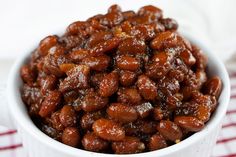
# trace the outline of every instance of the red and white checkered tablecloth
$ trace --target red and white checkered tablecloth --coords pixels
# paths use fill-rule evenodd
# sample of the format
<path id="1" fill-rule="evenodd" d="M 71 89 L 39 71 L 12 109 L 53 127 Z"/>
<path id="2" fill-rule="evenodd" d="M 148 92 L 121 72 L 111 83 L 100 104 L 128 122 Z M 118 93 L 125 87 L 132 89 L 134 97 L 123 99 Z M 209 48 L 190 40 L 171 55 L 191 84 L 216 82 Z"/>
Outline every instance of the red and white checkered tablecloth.
<path id="1" fill-rule="evenodd" d="M 231 90 L 232 88 L 231 96 L 231 100 L 229 105 L 228 110 L 223 123 L 222 129 L 219 135 L 218 140 L 216 144 L 212 153 L 212 157 L 236 157 L 236 67 L 236 63 L 227 64 L 227 67 L 230 75 L 231 81 Z M 0 157 L 27 157 L 27 153 L 26 153 L 19 137 L 16 130 L 10 130 L 6 128 L 2 127 L 0 127 Z"/>

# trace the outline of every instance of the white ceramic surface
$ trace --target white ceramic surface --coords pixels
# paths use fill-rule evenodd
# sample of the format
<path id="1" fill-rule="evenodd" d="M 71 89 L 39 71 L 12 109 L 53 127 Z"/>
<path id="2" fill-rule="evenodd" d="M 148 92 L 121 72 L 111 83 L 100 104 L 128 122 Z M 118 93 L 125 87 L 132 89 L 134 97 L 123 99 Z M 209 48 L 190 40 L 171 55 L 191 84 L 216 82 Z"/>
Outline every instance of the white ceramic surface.
<path id="1" fill-rule="evenodd" d="M 226 111 L 229 102 L 230 96 L 230 84 L 228 75 L 225 68 L 223 64 L 204 43 L 201 43 L 197 38 L 190 35 L 186 33 L 183 33 L 186 37 L 196 44 L 202 48 L 204 52 L 209 58 L 208 71 L 210 75 L 218 75 L 222 79 L 223 83 L 223 89 L 221 95 L 219 99 L 219 104 L 217 109 L 204 129 L 179 143 L 164 149 L 159 150 L 150 152 L 137 154 L 133 155 L 114 155 L 95 153 L 82 150 L 70 147 L 63 144 L 52 139 L 40 131 L 33 123 L 29 117 L 20 96 L 20 88 L 22 84 L 19 74 L 19 69 L 24 62 L 26 62 L 28 56 L 31 51 L 34 47 L 33 46 L 26 50 L 25 51 L 25 55 L 18 59 L 12 68 L 10 74 L 7 85 L 7 104 L 1 103 L 0 101 L 0 125 L 2 122 L 3 118 L 8 119 L 6 122 L 10 123 L 13 122 L 14 124 L 9 126 L 17 128 L 21 135 L 24 147 L 25 147 L 29 157 L 112 157 L 116 156 L 123 157 L 188 157 L 209 157 L 211 153 L 212 149 L 215 144 L 218 133 L 221 127 L 221 123 Z M 198 36 L 199 40 L 201 38 Z"/>

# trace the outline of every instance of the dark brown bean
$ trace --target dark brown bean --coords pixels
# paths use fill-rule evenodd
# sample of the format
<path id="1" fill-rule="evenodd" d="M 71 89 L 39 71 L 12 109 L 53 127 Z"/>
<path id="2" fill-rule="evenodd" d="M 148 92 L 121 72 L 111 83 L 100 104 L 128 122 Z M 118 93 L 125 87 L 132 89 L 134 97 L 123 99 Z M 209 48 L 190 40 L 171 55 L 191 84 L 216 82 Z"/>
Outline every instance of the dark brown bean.
<path id="1" fill-rule="evenodd" d="M 80 50 L 76 50 L 72 52 L 69 54 L 69 58 L 74 62 L 78 63 L 83 59 L 89 56 L 89 54 L 88 50 L 82 49 L 78 49 Z"/>
<path id="2" fill-rule="evenodd" d="M 119 89 L 117 93 L 118 97 L 117 98 L 118 102 L 123 102 L 121 103 L 129 104 L 133 105 L 138 104 L 140 103 L 142 99 L 139 93 L 138 94 L 138 90 L 134 88 L 122 88 L 120 89 Z"/>
<path id="3" fill-rule="evenodd" d="M 218 98 L 222 89 L 222 82 L 220 78 L 216 76 L 208 80 L 204 87 L 204 93 L 207 94 L 214 96 L 216 96 L 216 98 Z"/>
<path id="4" fill-rule="evenodd" d="M 113 38 L 106 41 L 100 43 L 96 45 L 91 49 L 90 54 L 93 56 L 97 56 L 105 54 L 103 53 L 108 53 L 112 51 L 113 49 L 117 48 L 120 42 L 120 39 L 117 37 L 113 37 Z"/>
<path id="5" fill-rule="evenodd" d="M 90 48 L 95 46 L 100 43 L 110 39 L 112 38 L 112 33 L 107 31 L 100 31 L 102 32 L 98 32 L 91 35 L 87 43 L 86 42 L 86 47 L 89 47 Z"/>
<path id="6" fill-rule="evenodd" d="M 151 137 L 148 145 L 149 149 L 149 150 L 154 151 L 152 150 L 156 150 L 164 148 L 168 146 L 166 141 L 161 135 L 157 133 L 158 134 L 155 134 Z"/>
<path id="7" fill-rule="evenodd" d="M 64 130 L 64 126 L 63 125 L 61 122 L 60 117 L 60 111 L 57 111 L 53 113 L 51 117 L 51 121 L 53 128 L 54 128 L 60 131 Z"/>
<path id="8" fill-rule="evenodd" d="M 127 71 L 129 70 L 124 70 L 123 72 L 123 69 L 120 73 L 120 75 L 119 80 L 121 85 L 125 86 L 129 86 L 134 84 L 137 77 L 135 72 Z"/>
<path id="9" fill-rule="evenodd" d="M 161 120 L 157 127 L 157 129 L 161 134 L 162 135 L 167 139 L 171 141 L 174 141 L 175 142 L 182 139 L 182 134 L 183 136 L 181 129 L 174 123 L 168 120 Z"/>
<path id="10" fill-rule="evenodd" d="M 93 133 L 89 133 L 85 134 L 82 140 L 82 144 L 85 150 L 96 152 L 100 152 L 105 150 L 108 149 L 109 143 L 106 141 L 100 138 L 92 132 Z"/>
<path id="11" fill-rule="evenodd" d="M 115 72 L 111 72 L 113 73 L 110 73 L 105 76 L 104 77 L 99 86 L 99 94 L 104 97 L 106 97 L 110 96 L 115 93 L 118 89 L 119 82 L 118 79 L 118 74 Z"/>
<path id="12" fill-rule="evenodd" d="M 143 151 L 144 151 L 145 147 L 144 143 L 143 143 L 136 137 L 130 137 L 129 136 L 125 137 L 122 141 L 115 142 L 112 142 L 112 147 L 113 151 L 117 154 L 124 154 L 139 153 Z"/>
<path id="13" fill-rule="evenodd" d="M 120 44 L 118 48 L 119 53 L 122 54 L 141 54 L 146 53 L 146 46 L 144 41 L 136 39 L 137 38 L 127 38 L 123 40 Z"/>
<path id="14" fill-rule="evenodd" d="M 150 25 L 136 25 L 138 26 L 134 26 L 131 31 L 131 35 L 132 35 L 140 39 L 147 40 L 149 41 L 150 40 L 154 38 L 155 36 L 155 34 L 154 27 L 153 27 Z"/>
<path id="15" fill-rule="evenodd" d="M 66 105 L 61 109 L 61 111 L 59 117 L 62 124 L 66 127 L 71 127 L 76 125 L 77 121 L 76 113 L 72 106 Z"/>
<path id="16" fill-rule="evenodd" d="M 70 63 L 65 63 L 60 65 L 59 66 L 59 67 L 62 72 L 67 73 L 72 69 L 76 67 L 76 64 Z"/>
<path id="17" fill-rule="evenodd" d="M 91 129 L 94 122 L 99 119 L 103 117 L 103 116 L 102 112 L 98 111 L 96 112 L 90 112 L 83 115 L 80 122 L 81 127 L 85 130 L 89 130 Z"/>
<path id="18" fill-rule="evenodd" d="M 181 127 L 190 131 L 196 132 L 201 130 L 204 126 L 204 123 L 196 118 L 195 117 L 187 116 L 177 116 L 179 117 L 175 117 L 174 122 L 175 120 L 175 123 L 179 125 Z"/>
<path id="19" fill-rule="evenodd" d="M 82 36 L 86 36 L 92 31 L 92 27 L 90 26 L 88 22 L 78 21 L 77 21 L 73 23 L 68 26 L 66 32 L 68 33 L 66 34 L 72 35 L 81 34 Z"/>
<path id="20" fill-rule="evenodd" d="M 160 50 L 164 48 L 168 47 L 168 48 L 176 46 L 177 42 L 177 34 L 175 32 L 167 31 L 165 32 L 160 33 L 151 41 L 151 45 L 150 45 L 152 49 Z"/>
<path id="21" fill-rule="evenodd" d="M 146 5 L 148 6 L 141 7 L 138 12 L 138 15 L 145 16 L 149 16 L 153 19 L 157 19 L 162 18 L 163 14 L 162 16 L 162 10 L 156 7 L 151 5 Z"/>
<path id="22" fill-rule="evenodd" d="M 46 37 L 42 40 L 41 40 L 38 48 L 39 52 L 40 55 L 42 56 L 46 56 L 48 53 L 49 49 L 57 44 L 57 37 L 55 36 L 48 36 Z"/>
<path id="23" fill-rule="evenodd" d="M 105 107 L 108 103 L 108 98 L 102 97 L 100 96 L 96 93 L 92 91 L 92 92 L 87 93 L 87 94 L 83 99 L 81 103 L 82 107 L 83 110 L 87 112 L 89 112 L 99 110 Z"/>
<path id="24" fill-rule="evenodd" d="M 42 103 L 42 105 L 40 109 L 39 114 L 41 117 L 45 117 L 49 115 L 54 111 L 55 111 L 56 108 L 59 104 L 61 100 L 61 93 L 58 91 L 51 91 Z"/>
<path id="25" fill-rule="evenodd" d="M 25 103 L 29 106 L 33 104 L 37 104 L 41 106 L 41 104 L 43 100 L 43 98 L 39 88 L 35 87 L 32 87 L 26 84 L 25 83 L 22 89 L 22 99 L 24 102 Z"/>
<path id="26" fill-rule="evenodd" d="M 63 130 L 62 138 L 62 142 L 67 145 L 74 147 L 78 146 L 78 145 L 80 141 L 80 137 L 78 129 L 74 127 L 67 127 L 69 128 L 65 128 L 64 132 Z"/>
<path id="27" fill-rule="evenodd" d="M 121 56 L 116 59 L 116 63 L 118 68 L 124 70 L 136 71 L 140 66 L 140 64 L 139 60 L 136 59 L 136 58 L 128 56 Z"/>
<path id="28" fill-rule="evenodd" d="M 176 30 L 178 29 L 178 24 L 176 20 L 169 18 L 164 18 L 166 19 L 162 19 L 161 22 L 164 26 L 166 30 L 173 30 L 171 31 Z"/>
<path id="29" fill-rule="evenodd" d="M 135 107 L 137 112 L 141 118 L 146 118 L 148 115 L 149 117 L 149 115 L 153 109 L 153 108 L 152 104 L 148 102 L 143 102 L 145 103 L 140 103 L 142 104 L 138 105 Z"/>
<path id="30" fill-rule="evenodd" d="M 57 78 L 53 75 L 48 75 L 44 80 L 41 85 L 41 93 L 44 95 L 51 90 L 54 90 L 56 87 L 57 82 Z"/>
<path id="31" fill-rule="evenodd" d="M 34 81 L 36 78 L 35 72 L 29 67 L 29 66 L 25 65 L 21 67 L 20 72 L 21 77 L 23 81 L 30 85 L 32 85 Z"/>
<path id="32" fill-rule="evenodd" d="M 99 119 L 94 122 L 92 127 L 96 135 L 102 138 L 102 139 L 114 141 L 120 141 L 124 139 L 125 137 L 125 132 L 123 128 L 116 123 L 110 120 L 104 119 Z"/>
<path id="33" fill-rule="evenodd" d="M 156 79 L 163 78 L 171 68 L 171 64 L 170 63 L 173 57 L 169 54 L 165 52 L 158 52 L 160 53 L 155 53 L 152 59 L 152 63 L 147 65 L 146 68 L 147 75 L 152 78 Z"/>
<path id="34" fill-rule="evenodd" d="M 113 5 L 108 8 L 108 13 L 117 12 L 121 12 L 121 10 L 120 6 L 119 6 L 116 4 Z"/>
<path id="35" fill-rule="evenodd" d="M 80 62 L 83 64 L 88 66 L 93 70 L 98 71 L 102 71 L 106 70 L 109 64 L 111 59 L 109 58 L 111 57 L 104 55 L 100 55 L 102 56 L 90 57 L 85 58 Z"/>
<path id="36" fill-rule="evenodd" d="M 157 88 L 155 82 L 154 82 L 147 77 L 148 76 L 142 75 L 138 77 L 137 84 L 140 94 L 145 98 L 143 99 L 150 100 L 154 100 L 157 96 Z"/>
<path id="37" fill-rule="evenodd" d="M 88 66 L 84 65 L 79 65 L 69 71 L 68 74 L 68 75 L 60 84 L 60 88 L 59 86 L 60 91 L 64 92 L 79 88 L 85 88 L 89 86 L 88 81 L 88 77 L 90 72 L 90 68 Z"/>
<path id="38" fill-rule="evenodd" d="M 196 59 L 193 57 L 192 53 L 188 50 L 183 50 L 185 51 L 181 51 L 179 56 L 181 56 L 179 57 L 183 60 L 186 65 L 191 66 L 195 64 L 196 63 Z"/>
<path id="39" fill-rule="evenodd" d="M 138 117 L 138 115 L 136 111 L 133 107 L 129 106 L 119 103 L 112 103 L 107 109 L 107 114 L 112 118 L 121 122 L 130 122 L 135 121 Z"/>

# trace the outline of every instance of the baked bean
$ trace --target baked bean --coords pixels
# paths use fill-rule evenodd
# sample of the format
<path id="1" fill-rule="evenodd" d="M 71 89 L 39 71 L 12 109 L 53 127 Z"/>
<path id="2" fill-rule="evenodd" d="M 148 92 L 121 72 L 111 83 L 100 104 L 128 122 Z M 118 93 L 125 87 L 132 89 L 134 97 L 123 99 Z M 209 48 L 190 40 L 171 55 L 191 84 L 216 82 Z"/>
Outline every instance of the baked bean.
<path id="1" fill-rule="evenodd" d="M 44 80 L 41 85 L 41 92 L 44 96 L 48 91 L 53 90 L 56 88 L 57 80 L 57 78 L 53 75 L 48 75 Z"/>
<path id="2" fill-rule="evenodd" d="M 118 52 L 121 54 L 142 54 L 146 53 L 146 48 L 147 48 L 144 41 L 136 39 L 137 38 L 127 38 L 123 40 L 120 44 L 118 48 Z"/>
<path id="3" fill-rule="evenodd" d="M 39 114 L 41 117 L 45 117 L 49 115 L 54 111 L 55 111 L 56 108 L 59 104 L 61 100 L 61 93 L 58 91 L 51 91 L 42 103 L 42 105 L 40 109 Z"/>
<path id="4" fill-rule="evenodd" d="M 140 94 L 142 95 L 144 99 L 149 100 L 154 100 L 157 96 L 157 88 L 155 82 L 154 82 L 151 80 L 146 76 L 144 75 L 142 75 L 138 77 L 137 84 Z"/>
<path id="5" fill-rule="evenodd" d="M 204 127 L 204 123 L 196 118 L 195 117 L 187 116 L 177 116 L 179 117 L 175 117 L 174 122 L 181 127 L 190 131 L 196 132 L 201 130 Z"/>
<path id="6" fill-rule="evenodd" d="M 69 127 L 74 126 L 76 125 L 77 121 L 76 113 L 72 106 L 66 105 L 61 109 L 61 111 L 59 117 L 61 122 L 65 127 Z"/>
<path id="7" fill-rule="evenodd" d="M 156 132 L 157 131 L 156 129 L 157 123 L 153 121 L 141 120 L 136 120 L 138 121 L 128 123 L 123 126 L 127 135 L 131 135 L 134 136 L 132 135 L 148 134 L 152 134 Z"/>
<path id="8" fill-rule="evenodd" d="M 91 76 L 91 80 L 90 80 L 92 85 L 95 87 L 98 87 L 100 83 L 103 79 L 105 75 L 106 77 L 107 73 L 95 73 L 95 74 Z"/>
<path id="9" fill-rule="evenodd" d="M 164 26 L 166 30 L 177 30 L 178 28 L 178 24 L 176 20 L 169 18 L 164 18 L 166 19 L 162 19 L 161 22 Z"/>
<path id="10" fill-rule="evenodd" d="M 112 142 L 112 148 L 115 153 L 120 154 L 124 154 L 139 153 L 143 151 L 144 151 L 145 147 L 144 143 L 143 143 L 136 137 L 130 137 L 128 136 L 126 137 L 121 141 Z"/>
<path id="11" fill-rule="evenodd" d="M 67 73 L 72 69 L 76 67 L 76 64 L 70 63 L 67 63 L 59 65 L 60 70 L 65 73 Z"/>
<path id="12" fill-rule="evenodd" d="M 88 66 L 93 70 L 98 71 L 105 71 L 107 68 L 109 64 L 111 59 L 110 58 L 109 56 L 103 55 L 102 56 L 92 57 L 88 57 L 83 59 L 81 63 Z"/>
<path id="13" fill-rule="evenodd" d="M 55 127 L 55 129 L 60 131 L 64 130 L 64 127 L 62 123 L 61 124 L 60 115 L 60 111 L 58 111 L 54 112 L 51 116 L 51 122 L 54 129 Z"/>
<path id="14" fill-rule="evenodd" d="M 25 103 L 29 106 L 33 104 L 41 104 L 43 100 L 43 98 L 39 88 L 35 87 L 32 87 L 26 84 L 24 84 L 22 90 L 22 95 L 21 93 L 22 99 L 24 102 Z"/>
<path id="15" fill-rule="evenodd" d="M 138 94 L 138 90 L 134 88 L 122 88 L 118 90 L 117 94 L 118 96 L 117 101 L 122 103 L 133 104 L 138 104 L 140 103 L 142 99 L 139 93 Z"/>
<path id="16" fill-rule="evenodd" d="M 196 60 L 193 56 L 191 52 L 189 50 L 185 50 L 180 52 L 180 57 L 184 62 L 186 65 L 191 66 L 195 64 Z"/>
<path id="17" fill-rule="evenodd" d="M 74 127 L 68 127 L 63 131 L 62 138 L 62 143 L 63 143 L 70 146 L 75 147 L 79 144 L 80 140 L 80 137 L 78 129 Z"/>
<path id="18" fill-rule="evenodd" d="M 136 16 L 134 11 L 126 11 L 122 12 L 122 14 L 125 20 L 126 20 L 135 16 Z"/>
<path id="19" fill-rule="evenodd" d="M 210 119 L 211 111 L 211 106 L 210 106 L 206 104 L 199 104 L 197 107 L 197 109 L 194 115 L 200 120 L 204 122 L 206 122 Z"/>
<path id="20" fill-rule="evenodd" d="M 89 133 L 85 134 L 82 140 L 82 144 L 85 150 L 96 152 L 100 152 L 105 150 L 108 149 L 109 143 L 106 141 L 100 138 L 92 132 L 93 133 Z"/>
<path id="21" fill-rule="evenodd" d="M 107 109 L 107 114 L 112 118 L 121 122 L 130 122 L 135 121 L 138 117 L 138 115 L 136 111 L 133 107 L 126 105 L 125 105 L 121 103 L 112 103 Z"/>
<path id="22" fill-rule="evenodd" d="M 76 50 L 72 52 L 69 54 L 69 58 L 73 60 L 73 61 L 77 63 L 80 62 L 80 61 L 88 56 L 89 56 L 89 55 L 88 51 L 83 49 L 78 49 L 80 50 Z"/>
<path id="23" fill-rule="evenodd" d="M 140 66 L 140 64 L 139 60 L 136 59 L 136 58 L 128 56 L 121 56 L 116 59 L 116 63 L 118 68 L 124 70 L 136 71 Z"/>
<path id="24" fill-rule="evenodd" d="M 154 151 L 152 150 L 156 150 L 164 148 L 168 146 L 166 141 L 161 135 L 157 133 L 158 134 L 154 134 L 150 139 L 150 141 L 148 145 L 149 149 L 149 150 Z"/>
<path id="25" fill-rule="evenodd" d="M 214 96 L 216 96 L 218 98 L 222 89 L 222 84 L 221 79 L 217 76 L 215 76 L 208 80 L 204 87 L 204 93 L 207 94 Z"/>
<path id="26" fill-rule="evenodd" d="M 147 75 L 152 78 L 156 79 L 157 78 L 161 78 L 166 75 L 169 70 L 171 69 L 171 65 L 170 62 L 172 59 L 171 55 L 167 54 L 169 53 L 163 52 L 158 52 L 160 53 L 155 53 L 152 59 L 152 63 L 147 65 L 146 67 Z"/>
<path id="27" fill-rule="evenodd" d="M 175 96 L 171 95 L 168 95 L 166 99 L 166 102 L 170 110 L 171 109 L 176 109 L 176 108 L 181 106 L 182 104 L 181 100 L 179 100 L 179 98 Z"/>
<path id="28" fill-rule="evenodd" d="M 107 31 L 103 31 L 99 32 L 92 34 L 86 44 L 86 47 L 92 48 L 93 47 L 100 43 L 110 39 L 113 37 L 112 33 Z"/>
<path id="29" fill-rule="evenodd" d="M 113 5 L 108 8 L 108 13 L 119 12 L 121 12 L 121 10 L 120 6 L 119 6 L 116 4 Z"/>
<path id="30" fill-rule="evenodd" d="M 101 42 L 93 47 L 91 49 L 90 54 L 93 56 L 97 56 L 102 55 L 102 54 L 111 52 L 113 49 L 117 48 L 120 42 L 120 39 L 118 37 L 114 37 L 106 41 L 102 42 Z"/>
<path id="31" fill-rule="evenodd" d="M 60 83 L 59 90 L 62 92 L 64 92 L 72 90 L 78 88 L 85 88 L 89 86 L 88 81 L 88 76 L 90 72 L 90 68 L 88 66 L 84 65 L 79 65 L 68 71 L 68 76 Z"/>
<path id="32" fill-rule="evenodd" d="M 110 73 L 105 76 L 104 77 L 99 86 L 99 94 L 104 97 L 106 97 L 110 96 L 115 93 L 118 89 L 119 82 L 118 81 L 118 74 L 115 72 L 111 72 L 113 73 Z"/>
<path id="33" fill-rule="evenodd" d="M 86 96 L 83 99 L 81 103 L 82 109 L 87 112 L 89 112 L 99 110 L 105 107 L 108 103 L 108 98 L 102 97 L 100 96 L 96 93 L 92 91 L 90 92 L 88 92 Z"/>
<path id="34" fill-rule="evenodd" d="M 155 107 L 153 111 L 153 118 L 158 121 L 163 119 L 164 118 L 164 114 L 162 109 L 159 107 Z"/>
<path id="35" fill-rule="evenodd" d="M 122 70 L 120 73 L 120 75 L 119 80 L 121 85 L 125 86 L 129 86 L 134 84 L 137 77 L 135 72 L 133 72 L 126 70 Z"/>
<path id="36" fill-rule="evenodd" d="M 102 17 L 101 18 L 100 20 L 101 24 L 102 24 L 109 27 L 113 27 L 120 24 L 124 19 L 122 13 L 120 12 L 108 12 L 107 14 Z"/>
<path id="37" fill-rule="evenodd" d="M 30 85 L 32 85 L 34 81 L 36 78 L 35 72 L 29 67 L 29 66 L 25 65 L 21 67 L 20 72 L 21 77 L 23 81 Z"/>
<path id="38" fill-rule="evenodd" d="M 103 139 L 107 140 L 116 141 L 120 141 L 124 139 L 125 137 L 125 132 L 123 128 L 116 123 L 110 120 L 108 120 L 103 118 L 98 120 L 97 120 L 94 122 L 92 127 L 96 135 Z"/>
<path id="39" fill-rule="evenodd" d="M 140 39 L 147 40 L 149 41 L 150 40 L 154 38 L 155 36 L 155 32 L 154 27 L 153 27 L 150 25 L 137 25 L 139 26 L 134 26 L 131 31 L 131 35 L 132 35 Z"/>
<path id="40" fill-rule="evenodd" d="M 147 118 L 145 117 L 149 116 L 150 113 L 153 109 L 153 107 L 151 103 L 147 102 L 145 102 L 141 103 L 140 105 L 138 105 L 135 107 L 137 112 L 141 118 Z"/>
<path id="41" fill-rule="evenodd" d="M 168 31 L 164 31 L 166 32 L 162 32 L 157 35 L 151 42 L 151 45 L 150 45 L 152 49 L 160 50 L 160 49 L 173 47 L 177 45 L 177 34 L 174 32 Z"/>
<path id="42" fill-rule="evenodd" d="M 103 117 L 103 115 L 101 111 L 96 111 L 98 112 L 90 112 L 83 115 L 80 122 L 81 127 L 85 130 L 89 130 L 91 129 L 94 122 L 99 119 Z"/>
<path id="43" fill-rule="evenodd" d="M 61 132 L 46 124 L 41 126 L 40 125 L 40 129 L 46 134 L 50 137 L 51 137 L 56 140 L 60 140 L 61 142 L 62 134 Z"/>
<path id="44" fill-rule="evenodd" d="M 138 11 L 138 15 L 145 16 L 151 16 L 151 18 L 155 18 L 157 19 L 162 18 L 163 14 L 162 16 L 162 10 L 156 7 L 151 5 L 146 5 L 148 6 L 141 7 Z"/>
<path id="45" fill-rule="evenodd" d="M 49 36 L 45 37 L 42 41 L 41 39 L 38 49 L 39 51 L 39 53 L 41 56 L 45 56 L 47 55 L 50 48 L 56 45 L 58 41 L 57 42 L 57 37 L 55 36 Z"/>
<path id="46" fill-rule="evenodd" d="M 182 134 L 183 136 L 181 129 L 174 123 L 168 120 L 161 120 L 159 124 L 157 125 L 157 129 L 161 134 L 162 135 L 167 139 L 171 141 L 174 141 L 175 142 L 182 139 Z"/>
<path id="47" fill-rule="evenodd" d="M 62 43 L 67 51 L 71 51 L 72 49 L 72 53 L 75 49 L 76 50 L 82 49 L 82 48 L 84 44 L 84 39 L 85 41 L 84 37 L 81 36 L 83 35 L 75 35 L 77 34 L 73 35 L 66 34 L 59 39 L 60 43 Z"/>
<path id="48" fill-rule="evenodd" d="M 91 30 L 92 28 L 89 24 L 88 22 L 78 21 L 76 22 L 75 22 L 71 24 L 67 27 L 67 31 L 66 29 L 67 34 L 72 35 L 74 35 L 79 34 L 83 36 L 87 36 L 92 30 Z"/>

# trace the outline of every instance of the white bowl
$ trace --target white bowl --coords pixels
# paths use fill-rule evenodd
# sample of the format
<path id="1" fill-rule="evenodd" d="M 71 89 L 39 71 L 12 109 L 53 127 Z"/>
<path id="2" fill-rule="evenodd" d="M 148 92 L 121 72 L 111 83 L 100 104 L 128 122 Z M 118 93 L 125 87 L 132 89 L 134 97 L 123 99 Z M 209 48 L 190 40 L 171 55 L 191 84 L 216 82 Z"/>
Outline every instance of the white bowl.
<path id="1" fill-rule="evenodd" d="M 219 98 L 219 103 L 217 108 L 210 120 L 202 131 L 196 133 L 184 140 L 179 143 L 163 149 L 144 153 L 128 155 L 119 155 L 96 153 L 78 149 L 70 147 L 59 142 L 53 139 L 46 135 L 37 128 L 32 121 L 27 113 L 27 111 L 24 103 L 22 102 L 20 94 L 20 89 L 22 82 L 19 74 L 20 68 L 27 60 L 31 51 L 36 47 L 32 47 L 26 51 L 25 55 L 20 57 L 14 65 L 11 70 L 9 78 L 7 85 L 7 90 L 8 106 L 4 105 L 10 110 L 10 116 L 15 126 L 19 132 L 23 142 L 24 147 L 27 152 L 29 157 L 117 157 L 115 156 L 124 157 L 192 157 L 206 157 L 210 156 L 213 146 L 215 145 L 218 133 L 221 127 L 221 124 L 226 112 L 230 97 L 230 83 L 228 75 L 224 65 L 216 56 L 210 49 L 208 49 L 206 44 L 200 42 L 197 38 L 190 35 L 183 31 L 183 33 L 186 37 L 194 43 L 199 46 L 208 57 L 209 61 L 207 70 L 209 75 L 218 75 L 222 79 L 223 83 L 223 89 L 221 94 Z"/>

